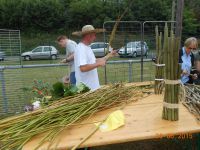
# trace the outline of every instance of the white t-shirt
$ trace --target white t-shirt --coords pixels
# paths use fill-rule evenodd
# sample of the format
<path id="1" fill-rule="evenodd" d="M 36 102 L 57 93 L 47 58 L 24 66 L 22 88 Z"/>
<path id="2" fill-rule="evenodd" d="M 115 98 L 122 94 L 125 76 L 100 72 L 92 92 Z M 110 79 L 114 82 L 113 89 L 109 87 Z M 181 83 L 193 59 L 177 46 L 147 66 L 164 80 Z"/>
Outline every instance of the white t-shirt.
<path id="1" fill-rule="evenodd" d="M 69 39 L 68 40 L 66 46 L 66 57 L 67 57 L 73 53 L 74 53 L 77 46 L 77 43 L 76 42 Z M 70 71 L 73 72 L 75 71 L 74 60 L 73 60 L 69 62 Z"/>
<path id="2" fill-rule="evenodd" d="M 100 88 L 99 80 L 97 70 L 96 68 L 87 72 L 83 72 L 80 70 L 80 66 L 86 65 L 88 64 L 92 64 L 96 63 L 96 59 L 94 54 L 91 48 L 88 46 L 82 43 L 79 43 L 76 49 L 74 59 L 75 57 L 75 68 L 76 84 L 80 83 L 81 82 L 88 86 L 91 90 L 95 90 L 99 88 Z"/>

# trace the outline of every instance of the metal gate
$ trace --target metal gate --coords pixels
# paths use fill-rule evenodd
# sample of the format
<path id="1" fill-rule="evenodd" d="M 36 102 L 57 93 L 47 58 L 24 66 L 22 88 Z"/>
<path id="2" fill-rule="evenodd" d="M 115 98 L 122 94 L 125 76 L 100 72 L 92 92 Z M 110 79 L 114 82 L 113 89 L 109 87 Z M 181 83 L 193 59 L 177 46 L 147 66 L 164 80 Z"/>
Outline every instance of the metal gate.
<path id="1" fill-rule="evenodd" d="M 143 63 L 142 58 L 143 60 L 143 49 L 141 45 L 140 53 L 135 52 L 131 54 L 130 52 L 129 54 L 129 49 L 131 49 L 135 47 L 133 45 L 137 42 L 141 42 L 142 40 L 142 23 L 138 21 L 120 21 L 118 24 L 117 29 L 115 33 L 115 36 L 112 43 L 111 44 L 112 48 L 121 51 L 123 51 L 124 55 L 129 55 L 130 59 L 132 59 L 132 57 L 136 57 L 137 55 L 141 55 L 141 63 L 135 64 L 134 67 L 131 61 L 128 65 L 126 64 L 117 64 L 113 67 L 111 68 L 108 64 L 105 68 L 105 84 L 109 83 L 110 82 L 114 82 L 123 80 L 124 81 L 130 82 L 143 80 L 142 77 Z M 112 30 L 116 22 L 117 21 L 108 21 L 103 24 L 103 28 L 107 31 L 105 32 L 104 33 L 104 42 L 108 44 L 112 31 Z M 137 72 L 137 76 L 132 76 L 130 79 L 130 75 L 131 75 L 135 74 L 132 72 Z M 123 58 L 123 55 L 119 56 Z"/>
<path id="2" fill-rule="evenodd" d="M 167 24 L 169 29 L 169 30 L 173 30 L 175 33 L 176 22 L 172 21 L 147 21 L 143 22 L 143 40 L 148 43 L 148 44 L 150 51 L 150 55 L 154 56 L 155 51 L 156 47 L 155 42 L 156 44 L 155 33 L 155 27 L 158 26 L 158 30 L 163 33 L 164 31 L 165 24 Z"/>
<path id="3" fill-rule="evenodd" d="M 174 21 L 146 21 L 144 22 L 143 23 L 143 34 L 142 32 L 143 37 L 143 41 L 146 42 L 149 48 L 149 58 L 154 58 L 156 55 L 156 46 L 155 31 L 155 27 L 158 26 L 158 28 L 159 32 L 165 33 L 164 32 L 164 28 L 166 23 L 170 32 L 170 30 L 171 30 L 175 31 L 173 32 L 175 33 L 176 22 Z M 143 77 L 146 78 L 145 75 L 148 74 L 149 70 L 147 69 L 145 69 L 141 72 L 143 72 Z M 155 70 L 155 67 L 152 69 Z M 164 37 L 164 34 L 163 35 Z"/>
<path id="4" fill-rule="evenodd" d="M 0 32 L 0 60 L 1 58 L 0 65 L 0 107 L 1 113 L 7 113 L 11 110 L 16 110 L 16 112 L 19 108 L 20 102 L 19 104 L 16 100 L 12 101 L 12 99 L 21 93 L 21 89 L 16 88 L 21 86 L 21 77 L 17 74 L 21 74 L 20 70 L 15 72 L 14 74 L 4 70 L 4 66 L 15 65 L 20 65 L 21 63 L 21 56 L 20 58 L 21 52 L 21 42 L 20 31 L 18 30 L 7 30 L 1 29 Z M 15 86 L 18 85 L 20 86 Z"/>

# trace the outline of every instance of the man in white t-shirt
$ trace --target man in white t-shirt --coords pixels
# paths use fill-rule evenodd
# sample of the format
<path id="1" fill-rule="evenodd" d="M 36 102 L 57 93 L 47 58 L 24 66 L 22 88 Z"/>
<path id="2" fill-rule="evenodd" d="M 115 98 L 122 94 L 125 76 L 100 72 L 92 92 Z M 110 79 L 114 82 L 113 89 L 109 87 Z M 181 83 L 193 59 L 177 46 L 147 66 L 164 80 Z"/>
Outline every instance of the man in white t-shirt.
<path id="1" fill-rule="evenodd" d="M 99 88 L 100 88 L 99 80 L 97 70 L 98 66 L 99 67 L 105 66 L 106 62 L 106 60 L 107 59 L 103 58 L 96 59 L 94 54 L 92 50 L 89 45 L 96 39 L 96 33 L 99 33 L 105 31 L 102 29 L 96 29 L 91 25 L 85 25 L 82 29 L 82 31 L 71 33 L 74 35 L 81 36 L 81 41 L 78 45 L 76 49 L 74 57 L 75 63 L 75 74 L 77 82 L 77 84 L 81 82 L 88 86 L 91 90 L 95 90 Z"/>
<path id="2" fill-rule="evenodd" d="M 77 46 L 77 43 L 76 42 L 69 39 L 66 36 L 62 35 L 57 38 L 57 43 L 58 43 L 60 47 L 66 48 L 66 58 L 61 61 L 63 63 L 68 63 L 70 68 L 70 72 L 69 79 L 70 83 L 74 85 L 76 84 L 75 72 L 74 61 L 74 53 Z M 63 78 L 65 84 L 67 81 L 68 76 L 67 76 Z"/>

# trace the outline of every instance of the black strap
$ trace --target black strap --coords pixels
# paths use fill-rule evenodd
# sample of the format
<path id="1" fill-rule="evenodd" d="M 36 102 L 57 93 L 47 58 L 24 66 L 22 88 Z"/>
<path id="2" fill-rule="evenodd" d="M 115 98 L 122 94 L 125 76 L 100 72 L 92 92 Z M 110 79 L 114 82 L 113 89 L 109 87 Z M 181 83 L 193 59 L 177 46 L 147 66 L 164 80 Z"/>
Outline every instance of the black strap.
<path id="1" fill-rule="evenodd" d="M 179 51 L 179 63 L 183 63 L 182 58 L 181 58 L 183 54 L 183 52 L 181 48 Z"/>
<path id="2" fill-rule="evenodd" d="M 179 63 L 183 63 L 182 59 L 183 53 L 183 49 L 180 49 L 179 52 Z M 191 56 L 191 63 L 193 67 L 194 65 L 194 54 L 192 52 L 190 56 Z"/>

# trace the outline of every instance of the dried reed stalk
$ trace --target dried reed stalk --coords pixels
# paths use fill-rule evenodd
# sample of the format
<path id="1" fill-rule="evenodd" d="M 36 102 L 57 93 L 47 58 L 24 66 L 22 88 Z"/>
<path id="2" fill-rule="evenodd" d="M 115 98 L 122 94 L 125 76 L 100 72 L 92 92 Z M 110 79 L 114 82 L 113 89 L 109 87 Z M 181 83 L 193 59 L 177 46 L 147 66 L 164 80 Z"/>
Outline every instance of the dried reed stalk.
<path id="1" fill-rule="evenodd" d="M 188 108 L 189 111 L 193 114 L 194 114 L 194 115 L 199 122 L 200 120 L 200 86 L 198 85 L 188 85 L 184 86 L 186 94 L 186 96 L 184 100 L 183 101 L 184 106 Z"/>

